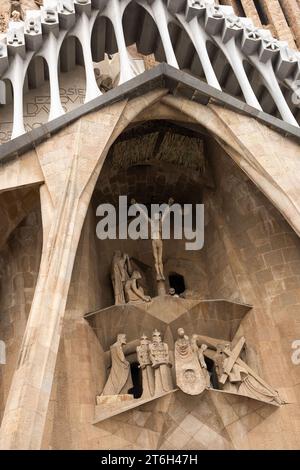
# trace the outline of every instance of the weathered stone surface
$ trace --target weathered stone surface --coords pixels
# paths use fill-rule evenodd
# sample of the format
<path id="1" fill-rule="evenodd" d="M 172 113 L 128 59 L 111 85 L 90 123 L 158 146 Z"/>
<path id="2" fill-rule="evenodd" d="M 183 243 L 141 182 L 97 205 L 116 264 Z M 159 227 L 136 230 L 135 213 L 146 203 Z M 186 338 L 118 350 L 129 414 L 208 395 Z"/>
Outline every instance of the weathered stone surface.
<path id="1" fill-rule="evenodd" d="M 299 148 L 296 142 L 282 136 L 251 118 L 212 104 L 205 106 L 177 97 L 166 96 L 166 90 L 157 90 L 128 102 L 124 101 L 82 118 L 37 147 L 34 156 L 24 155 L 15 168 L 16 176 L 1 179 L 0 208 L 4 223 L 1 227 L 1 303 L 0 336 L 7 344 L 7 364 L 1 367 L 0 398 L 2 418 L 1 448 L 160 449 L 299 448 L 299 368 L 291 362 L 291 344 L 300 334 L 298 317 L 300 308 L 299 273 Z M 126 307 L 113 306 L 96 321 L 96 327 L 83 318 L 86 313 L 114 305 L 110 280 L 110 263 L 119 241 L 100 242 L 95 236 L 95 206 L 98 201 L 98 187 L 103 185 L 112 196 L 121 189 L 129 193 L 137 187 L 138 171 L 132 173 L 132 181 L 123 176 L 108 185 L 101 168 L 113 143 L 128 125 L 146 119 L 169 119 L 206 133 L 205 148 L 207 163 L 213 176 L 208 183 L 201 182 L 197 198 L 205 204 L 205 247 L 200 253 L 186 254 L 182 241 L 171 240 L 166 246 L 164 267 L 166 280 L 171 273 L 182 273 L 188 290 L 201 292 L 202 307 L 199 300 L 165 297 L 166 309 L 158 309 L 155 300 L 135 306 L 134 314 L 129 316 Z M 173 392 L 137 410 L 133 410 L 94 426 L 95 397 L 100 394 L 106 381 L 107 353 L 112 335 L 127 323 L 131 330 L 129 341 L 139 337 L 145 328 L 161 328 L 168 342 L 184 317 L 187 334 L 221 330 L 229 337 L 237 331 L 247 339 L 247 364 L 292 403 L 271 413 L 267 406 L 244 397 L 229 397 L 221 392 L 211 396 L 205 391 L 200 398 Z M 122 241 L 121 251 L 128 252 L 140 263 L 144 281 L 151 278 L 152 254 L 148 241 Z M 172 189 L 177 180 L 168 177 L 169 168 L 165 168 L 165 180 L 142 177 L 145 193 L 150 195 L 155 185 Z M 23 162 L 32 158 L 34 171 L 21 171 Z M 211 299 L 226 299 L 221 309 L 212 308 Z M 252 311 L 248 307 L 228 308 L 230 302 L 253 304 Z M 39 198 L 33 183 L 42 184 Z M 0 171 L 9 175 L 4 163 Z M 183 182 L 182 188 L 189 187 L 189 181 Z M 170 361 L 174 352 L 170 346 Z"/>

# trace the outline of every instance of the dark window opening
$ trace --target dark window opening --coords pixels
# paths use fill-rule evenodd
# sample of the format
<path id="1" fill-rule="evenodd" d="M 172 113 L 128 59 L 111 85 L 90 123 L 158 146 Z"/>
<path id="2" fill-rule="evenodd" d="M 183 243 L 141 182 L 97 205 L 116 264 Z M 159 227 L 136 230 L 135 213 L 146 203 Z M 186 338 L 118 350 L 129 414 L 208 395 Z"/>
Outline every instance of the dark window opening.
<path id="1" fill-rule="evenodd" d="M 169 282 L 170 288 L 172 288 L 174 289 L 176 294 L 179 295 L 186 291 L 184 278 L 182 275 L 175 273 L 173 273 L 169 275 Z"/>
<path id="2" fill-rule="evenodd" d="M 266 14 L 262 5 L 261 4 L 260 0 L 254 0 L 254 3 L 262 25 L 268 25 L 269 23 L 268 18 Z"/>
<path id="3" fill-rule="evenodd" d="M 142 379 L 141 368 L 140 370 L 139 365 L 137 362 L 133 362 L 135 363 L 130 364 L 133 386 L 132 388 L 128 390 L 128 393 L 133 395 L 136 399 L 141 397 L 143 392 L 142 383 Z"/>
<path id="4" fill-rule="evenodd" d="M 216 389 L 219 389 L 219 384 L 218 379 L 215 368 L 214 362 L 212 359 L 205 357 L 205 362 L 207 366 L 207 369 L 209 373 L 210 377 L 210 382 L 212 387 Z"/>

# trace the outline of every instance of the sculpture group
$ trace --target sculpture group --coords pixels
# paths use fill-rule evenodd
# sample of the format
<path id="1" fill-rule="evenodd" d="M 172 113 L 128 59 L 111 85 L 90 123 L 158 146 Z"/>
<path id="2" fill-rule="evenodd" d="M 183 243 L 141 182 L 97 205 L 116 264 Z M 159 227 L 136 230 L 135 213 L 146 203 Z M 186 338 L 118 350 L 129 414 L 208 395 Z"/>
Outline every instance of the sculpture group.
<path id="1" fill-rule="evenodd" d="M 257 400 L 276 405 L 281 405 L 285 403 L 280 397 L 277 391 L 272 388 L 251 369 L 240 357 L 240 353 L 245 343 L 245 339 L 242 337 L 235 347 L 231 349 L 230 344 L 221 344 L 217 346 L 217 350 L 214 356 L 214 360 L 218 381 L 223 391 L 249 397 Z"/>
<path id="2" fill-rule="evenodd" d="M 139 282 L 142 277 L 138 270 L 132 270 L 130 259 L 128 255 L 120 251 L 116 251 L 113 257 L 111 269 L 111 277 L 114 293 L 115 305 L 121 305 L 127 303 L 138 302 L 136 301 L 150 302 L 151 298 L 145 295 L 143 288 L 139 286 Z"/>
<path id="3" fill-rule="evenodd" d="M 247 397 L 278 406 L 284 403 L 277 392 L 255 373 L 240 357 L 245 347 L 245 337 L 240 338 L 234 345 L 211 338 L 194 334 L 191 338 L 186 335 L 183 328 L 178 328 L 177 337 L 174 343 L 174 364 L 172 364 L 169 347 L 163 340 L 161 334 L 158 330 L 154 330 L 151 341 L 143 334 L 135 350 L 141 373 L 142 383 L 142 392 L 141 399 L 149 399 L 161 396 L 177 388 L 189 395 L 199 395 L 206 390 L 214 390 Z M 125 334 L 119 334 L 116 343 L 111 346 L 111 369 L 101 396 L 118 396 L 132 393 L 133 383 L 131 375 L 131 367 L 124 354 L 123 348 L 127 342 Z M 172 371 L 173 365 L 175 374 L 173 380 Z M 208 362 L 213 365 L 208 369 Z"/>
<path id="4" fill-rule="evenodd" d="M 190 337 L 186 335 L 183 328 L 178 328 L 174 344 L 170 345 L 163 341 L 161 333 L 157 330 L 153 331 L 151 340 L 144 334 L 140 337 L 139 344 L 131 348 L 131 358 L 133 351 L 139 366 L 141 374 L 142 390 L 139 396 L 143 399 L 151 399 L 162 395 L 178 388 L 183 392 L 189 395 L 199 395 L 208 389 L 247 397 L 275 405 L 283 404 L 279 394 L 253 371 L 241 357 L 245 348 L 245 337 L 231 343 L 195 334 Z M 145 294 L 139 283 L 142 277 L 139 271 L 133 268 L 129 255 L 116 250 L 113 257 L 111 269 L 111 277 L 116 305 L 139 302 L 150 302 L 151 298 Z M 131 366 L 124 353 L 126 338 L 125 334 L 120 334 L 110 349 L 111 355 L 111 369 L 101 397 L 127 397 L 132 398 L 134 386 L 131 373 Z M 142 206 L 132 199 L 132 203 L 151 227 L 151 235 L 153 255 L 158 286 L 164 285 L 165 279 L 163 265 L 162 224 L 169 213 L 173 200 L 169 200 L 167 207 L 162 215 L 156 213 L 156 218 L 150 219 Z M 174 289 L 170 289 L 169 294 L 178 298 Z M 169 351 L 169 345 L 174 351 L 174 357 Z"/>
<path id="5" fill-rule="evenodd" d="M 115 305 L 121 305 L 125 303 L 130 303 L 139 301 L 150 302 L 151 298 L 145 294 L 143 288 L 138 284 L 142 277 L 138 270 L 133 270 L 129 255 L 118 250 L 114 253 L 111 268 L 111 277 L 114 293 Z M 151 219 L 145 210 L 143 205 L 139 204 L 133 199 L 131 201 L 132 206 L 137 210 L 145 221 L 150 227 L 151 240 L 153 257 L 156 276 L 156 280 L 160 285 L 160 292 L 165 292 L 164 283 L 165 279 L 163 261 L 163 224 L 165 220 L 170 214 L 170 209 L 174 201 L 171 197 L 162 214 L 161 212 L 155 213 Z"/>
<path id="6" fill-rule="evenodd" d="M 140 340 L 140 344 L 136 347 L 136 353 L 142 375 L 142 389 L 143 387 L 142 399 L 146 399 L 163 394 L 170 391 L 174 388 L 171 373 L 172 366 L 170 361 L 168 345 L 162 341 L 161 333 L 156 329 L 152 336 L 152 341 L 148 340 L 147 336 L 143 335 Z M 101 396 L 130 394 L 133 387 L 130 364 L 126 359 L 124 354 L 123 347 L 126 343 L 126 335 L 119 334 L 116 342 L 110 347 L 111 357 L 111 369 L 106 383 Z"/>

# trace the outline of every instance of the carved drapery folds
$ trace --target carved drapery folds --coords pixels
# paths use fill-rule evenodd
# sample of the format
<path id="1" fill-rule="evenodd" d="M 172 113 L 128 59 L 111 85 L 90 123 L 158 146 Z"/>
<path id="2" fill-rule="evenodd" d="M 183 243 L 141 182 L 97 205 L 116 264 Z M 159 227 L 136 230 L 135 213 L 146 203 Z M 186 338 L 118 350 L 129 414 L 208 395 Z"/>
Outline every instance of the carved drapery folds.
<path id="1" fill-rule="evenodd" d="M 117 414 L 149 401 L 160 398 L 169 393 L 179 390 L 186 394 L 194 396 L 200 395 L 206 390 L 211 393 L 218 392 L 249 398 L 271 405 L 280 406 L 286 403 L 279 395 L 279 393 L 263 380 L 240 356 L 244 354 L 246 342 L 244 336 L 231 343 L 208 337 L 195 334 L 190 337 L 186 335 L 183 328 L 178 328 L 177 337 L 170 347 L 174 347 L 174 360 L 171 360 L 169 345 L 163 341 L 161 334 L 156 328 L 153 332 L 151 341 L 144 333 L 139 340 L 132 341 L 132 346 L 138 342 L 135 350 L 141 376 L 142 389 L 139 397 L 134 398 L 134 382 L 132 376 L 130 361 L 126 359 L 123 348 L 126 344 L 126 338 L 124 334 L 118 334 L 117 342 L 110 347 L 111 368 L 101 396 L 97 396 L 97 405 L 106 405 L 105 418 Z M 172 377 L 172 367 L 175 373 Z M 133 355 L 131 351 L 128 357 Z"/>
<path id="2" fill-rule="evenodd" d="M 145 302 L 150 302 L 151 298 L 145 294 L 143 288 L 138 284 L 142 277 L 138 270 L 133 270 L 129 256 L 127 254 L 117 250 L 114 254 L 111 267 L 111 277 L 114 293 L 115 305 L 121 305 L 126 303 Z"/>

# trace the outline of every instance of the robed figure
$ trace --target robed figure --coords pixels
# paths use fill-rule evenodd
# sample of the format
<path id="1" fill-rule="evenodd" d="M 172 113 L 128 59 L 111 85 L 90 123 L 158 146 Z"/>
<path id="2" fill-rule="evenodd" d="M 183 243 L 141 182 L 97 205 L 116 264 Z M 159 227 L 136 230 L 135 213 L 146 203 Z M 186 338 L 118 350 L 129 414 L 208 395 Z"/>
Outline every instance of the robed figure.
<path id="1" fill-rule="evenodd" d="M 126 343 L 126 336 L 123 334 L 119 334 L 117 338 L 117 342 L 110 347 L 111 357 L 111 363 L 112 361 L 111 370 L 108 379 L 103 390 L 102 395 L 117 395 L 128 394 L 129 389 L 133 388 L 133 384 L 131 374 L 130 363 L 126 359 L 123 351 L 123 347 Z"/>
<path id="2" fill-rule="evenodd" d="M 115 305 L 120 305 L 125 304 L 125 294 L 124 289 L 126 281 L 128 280 L 130 276 L 132 271 L 129 256 L 126 254 L 118 250 L 114 254 L 111 267 L 111 278 L 113 286 L 114 292 L 115 301 Z"/>
<path id="3" fill-rule="evenodd" d="M 142 397 L 143 399 L 150 398 L 154 395 L 155 390 L 154 371 L 152 367 L 152 364 L 150 356 L 150 342 L 147 337 L 148 336 L 143 335 L 140 340 L 140 345 L 136 347 L 137 354 L 137 358 L 139 362 L 139 366 L 142 372 L 142 384 L 143 390 Z"/>
<path id="4" fill-rule="evenodd" d="M 276 390 L 271 387 L 248 366 L 239 356 L 245 344 L 245 339 L 243 336 L 237 343 L 232 350 L 230 344 L 218 344 L 214 358 L 213 358 L 220 388 L 226 392 L 233 393 L 245 396 L 271 404 L 280 405 L 284 403 Z"/>
<path id="5" fill-rule="evenodd" d="M 208 385 L 206 370 L 203 369 L 199 360 L 198 353 L 188 337 L 185 333 L 183 328 L 178 328 L 178 338 L 175 343 L 175 359 L 176 381 L 179 388 L 185 393 L 191 395 L 199 395 L 205 390 Z"/>
<path id="6" fill-rule="evenodd" d="M 158 330 L 154 330 L 152 337 L 152 341 L 149 346 L 150 352 L 150 357 L 154 371 L 155 379 L 155 395 L 159 395 L 172 390 L 173 388 L 171 369 L 172 366 L 170 362 L 169 355 L 168 345 L 162 341 L 161 334 Z"/>
<path id="7" fill-rule="evenodd" d="M 142 302 L 150 302 L 152 298 L 146 295 L 145 294 L 143 289 L 138 283 L 139 281 L 142 277 L 138 270 L 134 270 L 131 276 L 125 283 L 125 298 L 126 302 L 131 303 L 144 301 Z"/>

